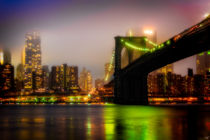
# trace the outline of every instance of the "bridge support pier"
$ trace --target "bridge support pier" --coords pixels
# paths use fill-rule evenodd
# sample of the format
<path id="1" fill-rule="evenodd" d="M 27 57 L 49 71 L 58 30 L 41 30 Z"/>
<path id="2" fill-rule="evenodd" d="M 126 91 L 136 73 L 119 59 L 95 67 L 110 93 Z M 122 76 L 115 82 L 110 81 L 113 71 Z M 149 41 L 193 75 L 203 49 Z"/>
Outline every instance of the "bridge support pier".
<path id="1" fill-rule="evenodd" d="M 135 75 L 131 76 L 125 76 L 122 80 L 121 78 L 118 84 L 119 85 L 116 85 L 120 91 L 118 95 L 115 99 L 115 102 L 121 104 L 135 104 L 144 105 L 148 105 L 148 101 L 147 80 L 147 73 L 146 75 L 140 76 Z"/>

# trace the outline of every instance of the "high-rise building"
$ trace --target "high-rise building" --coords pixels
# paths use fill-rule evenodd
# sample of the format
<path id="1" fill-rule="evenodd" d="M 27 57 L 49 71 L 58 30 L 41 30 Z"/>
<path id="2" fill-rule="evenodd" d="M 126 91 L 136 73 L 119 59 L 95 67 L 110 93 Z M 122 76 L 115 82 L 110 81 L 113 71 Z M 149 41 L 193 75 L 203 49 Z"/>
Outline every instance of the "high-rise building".
<path id="1" fill-rule="evenodd" d="M 210 72 L 210 51 L 205 51 L 207 52 L 203 52 L 197 55 L 196 56 L 196 66 L 197 74 L 205 75 L 207 72 Z"/>
<path id="2" fill-rule="evenodd" d="M 25 36 L 25 44 L 24 49 L 22 53 L 22 61 L 24 68 L 24 89 L 27 90 L 32 90 L 32 89 L 36 90 L 41 88 L 42 84 L 42 76 L 41 78 L 42 73 L 41 56 L 41 42 L 39 33 L 35 32 L 31 33 L 27 33 Z"/>
<path id="3" fill-rule="evenodd" d="M 14 67 L 10 64 L 3 64 L 5 65 L 0 65 L 0 93 L 2 93 L 9 92 L 14 90 Z"/>
<path id="4" fill-rule="evenodd" d="M 53 66 L 50 75 L 50 88 L 54 90 L 61 91 L 70 91 L 74 93 L 77 93 L 79 89 L 78 82 L 78 67 L 76 66 L 69 66 L 66 64 L 64 64 L 60 66 Z"/>
<path id="5" fill-rule="evenodd" d="M 92 76 L 90 72 L 91 71 L 89 71 L 84 68 L 83 69 L 80 74 L 79 81 L 79 85 L 82 90 L 86 92 L 88 92 L 92 90 Z"/>

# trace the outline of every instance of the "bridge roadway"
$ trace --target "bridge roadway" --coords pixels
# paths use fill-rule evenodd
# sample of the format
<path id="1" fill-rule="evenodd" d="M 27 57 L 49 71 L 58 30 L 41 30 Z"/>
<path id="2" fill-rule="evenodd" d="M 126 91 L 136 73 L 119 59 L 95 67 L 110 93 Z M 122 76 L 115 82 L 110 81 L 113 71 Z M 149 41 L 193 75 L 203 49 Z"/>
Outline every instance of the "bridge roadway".
<path id="1" fill-rule="evenodd" d="M 204 51 L 210 50 L 210 32 L 209 19 L 206 27 L 204 28 L 197 29 L 190 32 L 184 35 L 180 34 L 171 39 L 169 44 L 162 48 L 150 53 L 145 54 L 133 62 L 126 67 L 121 70 L 121 52 L 123 47 L 121 43 L 121 39 L 127 37 L 115 37 L 115 44 L 116 42 L 115 51 L 115 75 L 114 73 L 115 78 L 114 80 L 115 84 L 114 88 L 115 103 L 122 104 L 139 104 L 146 105 L 148 104 L 147 77 L 149 73 L 168 64 L 172 63 L 190 56 L 200 53 Z M 167 45 L 167 41 L 163 43 Z M 193 27 L 189 29 L 192 30 Z"/>

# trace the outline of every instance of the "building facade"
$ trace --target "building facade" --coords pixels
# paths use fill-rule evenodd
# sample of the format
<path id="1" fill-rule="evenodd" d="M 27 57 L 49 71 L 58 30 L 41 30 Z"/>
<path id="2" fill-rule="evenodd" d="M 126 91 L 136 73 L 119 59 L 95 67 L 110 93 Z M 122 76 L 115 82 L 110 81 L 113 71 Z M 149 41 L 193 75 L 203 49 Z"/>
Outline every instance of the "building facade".
<path id="1" fill-rule="evenodd" d="M 22 55 L 22 63 L 24 67 L 24 89 L 27 90 L 39 90 L 42 86 L 42 76 L 41 78 L 42 72 L 41 54 L 41 41 L 39 33 L 35 32 L 31 32 L 33 33 L 27 33 L 25 36 L 25 44 L 24 49 Z"/>
<path id="2" fill-rule="evenodd" d="M 197 74 L 205 75 L 207 72 L 210 72 L 210 51 L 205 51 L 207 52 L 203 52 L 201 53 L 196 55 L 196 68 Z"/>
<path id="3" fill-rule="evenodd" d="M 79 91 L 78 80 L 78 67 L 76 66 L 69 66 L 66 64 L 64 64 L 60 66 L 53 66 L 50 75 L 50 88 L 56 91 L 60 91 L 64 92 L 68 91 L 70 92 L 77 93 Z"/>
<path id="4" fill-rule="evenodd" d="M 10 64 L 3 64 L 5 65 L 0 65 L 0 94 L 6 93 L 9 92 L 14 91 L 14 67 Z"/>
<path id="5" fill-rule="evenodd" d="M 92 90 L 92 76 L 90 72 L 91 71 L 89 71 L 84 68 L 83 69 L 80 74 L 79 81 L 79 85 L 82 91 L 88 92 Z"/>

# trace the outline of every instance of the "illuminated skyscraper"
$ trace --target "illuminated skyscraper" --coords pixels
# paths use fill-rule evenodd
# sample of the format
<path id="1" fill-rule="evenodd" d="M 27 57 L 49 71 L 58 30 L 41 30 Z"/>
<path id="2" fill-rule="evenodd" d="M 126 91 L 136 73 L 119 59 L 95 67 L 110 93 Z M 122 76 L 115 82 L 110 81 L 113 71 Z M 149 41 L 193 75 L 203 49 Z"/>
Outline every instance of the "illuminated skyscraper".
<path id="1" fill-rule="evenodd" d="M 41 76 L 42 74 L 41 57 L 41 44 L 40 35 L 36 32 L 32 32 L 34 33 L 27 33 L 25 36 L 25 44 L 24 49 L 22 55 L 22 61 L 24 68 L 24 88 L 25 90 L 29 90 L 33 89 L 36 90 L 41 88 L 42 82 Z"/>
<path id="2" fill-rule="evenodd" d="M 92 90 L 92 76 L 90 72 L 91 71 L 89 71 L 84 68 L 83 68 L 82 72 L 80 74 L 79 81 L 79 85 L 82 90 L 88 92 Z"/>
<path id="3" fill-rule="evenodd" d="M 197 55 L 196 56 L 196 66 L 197 74 L 205 75 L 207 72 L 210 72 L 210 51 L 205 51 L 207 52 L 203 52 Z"/>

